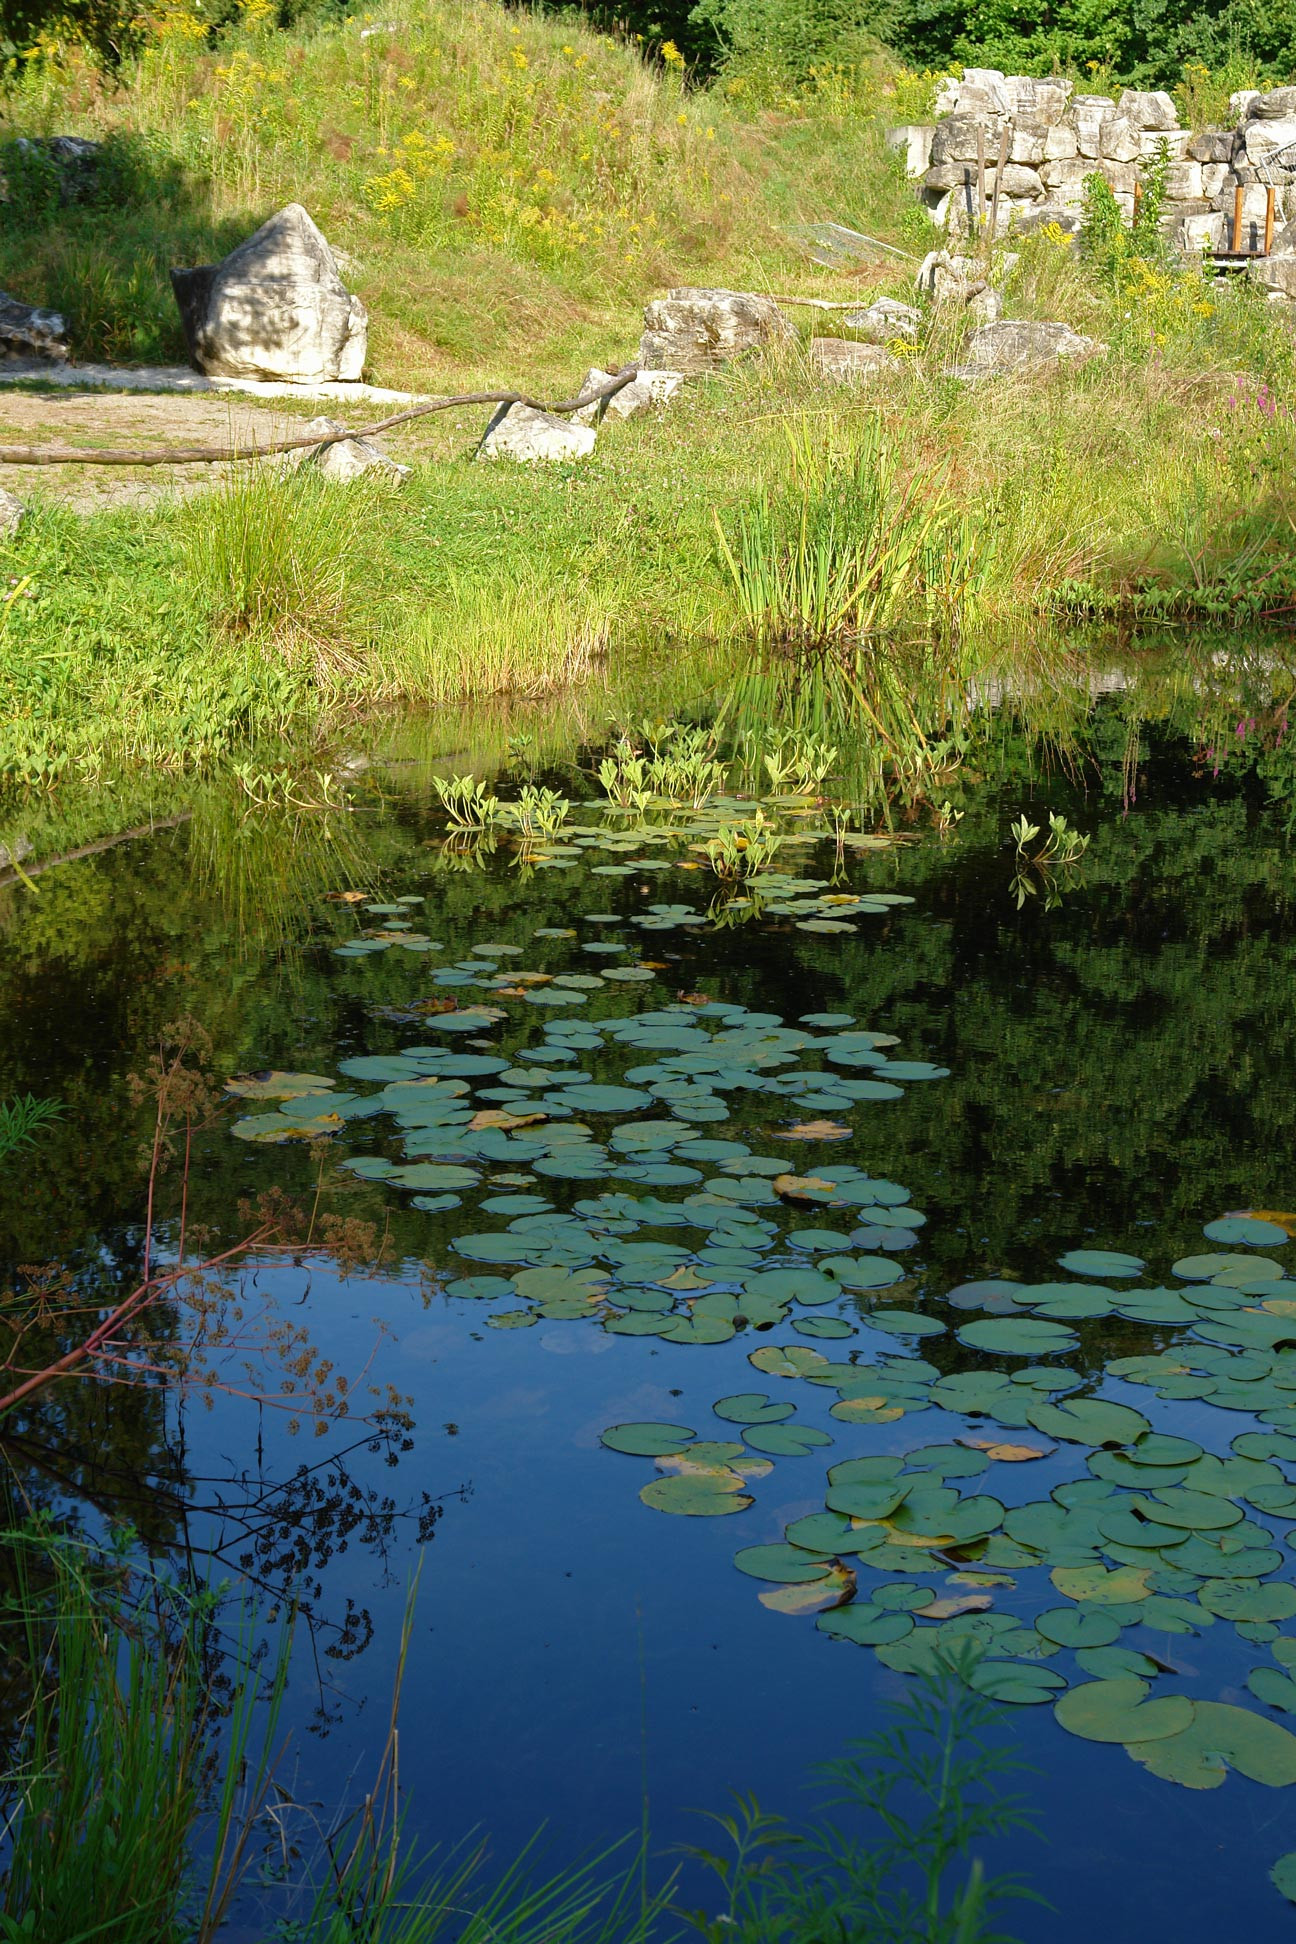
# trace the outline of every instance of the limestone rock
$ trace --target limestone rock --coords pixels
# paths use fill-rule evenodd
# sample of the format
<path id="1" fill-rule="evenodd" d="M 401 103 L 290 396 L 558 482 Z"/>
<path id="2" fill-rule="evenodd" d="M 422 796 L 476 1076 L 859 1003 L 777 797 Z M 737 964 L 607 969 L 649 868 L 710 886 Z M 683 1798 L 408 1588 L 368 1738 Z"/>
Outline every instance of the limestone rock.
<path id="1" fill-rule="evenodd" d="M 346 436 L 343 424 L 321 416 L 303 426 L 306 434 L 340 434 L 335 443 L 306 450 L 298 461 L 334 483 L 346 483 L 366 473 L 379 472 L 387 475 L 397 484 L 410 476 L 411 468 L 397 463 L 371 441 Z"/>
<path id="2" fill-rule="evenodd" d="M 1177 237 L 1178 247 L 1186 253 L 1203 253 L 1226 249 L 1228 242 L 1229 219 L 1221 212 L 1206 212 L 1187 216 L 1181 222 Z"/>
<path id="3" fill-rule="evenodd" d="M 876 300 L 866 308 L 845 313 L 842 319 L 844 325 L 872 344 L 884 344 L 893 339 L 916 342 L 921 322 L 921 312 L 913 306 L 892 298 L 883 297 Z"/>
<path id="4" fill-rule="evenodd" d="M 192 361 L 208 376 L 306 383 L 360 380 L 367 348 L 367 313 L 360 299 L 345 288 L 326 240 L 301 204 L 288 204 L 219 264 L 170 273 Z"/>
<path id="5" fill-rule="evenodd" d="M 622 420 L 641 415 L 664 403 L 676 393 L 684 381 L 684 374 L 675 371 L 655 370 L 639 370 L 637 377 L 606 401 L 598 401 L 570 415 L 571 423 L 581 426 L 597 426 L 603 419 Z M 592 367 L 581 382 L 580 394 L 611 382 L 617 374 Z"/>
<path id="6" fill-rule="evenodd" d="M 1075 131 L 1064 122 L 1049 126 L 1046 137 L 1044 161 L 1066 160 L 1075 158 L 1078 153 L 1078 145 Z"/>
<path id="7" fill-rule="evenodd" d="M 1081 219 L 1076 209 L 1067 207 L 1062 202 L 1046 201 L 1033 205 L 1017 214 L 1014 226 L 1019 233 L 1027 235 L 1053 224 L 1067 234 L 1075 234 L 1079 231 Z"/>
<path id="8" fill-rule="evenodd" d="M 1270 162 L 1277 152 L 1296 142 L 1296 117 L 1282 120 L 1273 119 L 1251 122 L 1245 130 L 1245 153 L 1251 164 L 1258 167 Z M 1291 167 L 1294 157 L 1287 156 L 1282 166 Z"/>
<path id="9" fill-rule="evenodd" d="M 1088 357 L 1100 348 L 1093 339 L 1079 335 L 1063 322 L 998 321 L 984 326 L 973 333 L 966 346 L 966 364 L 959 368 L 959 375 L 974 377 L 997 376 L 1048 368 L 1063 361 Z"/>
<path id="10" fill-rule="evenodd" d="M 0 359 L 21 359 L 38 358 L 65 363 L 69 357 L 65 321 L 58 313 L 25 304 L 0 291 Z"/>
<path id="11" fill-rule="evenodd" d="M 738 355 L 762 349 L 769 344 L 794 341 L 797 332 L 772 299 L 761 295 L 706 288 L 679 288 L 645 305 L 644 330 L 637 362 L 641 369 L 669 370 L 692 376 L 713 371 Z"/>
<path id="12" fill-rule="evenodd" d="M 1115 116 L 1103 124 L 1100 131 L 1100 151 L 1102 159 L 1122 163 L 1131 163 L 1140 156 L 1140 132 L 1132 122 L 1121 116 Z"/>
<path id="13" fill-rule="evenodd" d="M 988 285 L 969 299 L 966 309 L 966 315 L 978 325 L 986 325 L 996 323 L 1003 317 L 1003 301 L 999 292 Z"/>
<path id="14" fill-rule="evenodd" d="M 1116 103 L 1112 97 L 1095 95 L 1081 95 L 1073 98 L 1069 112 L 1069 118 L 1075 130 L 1079 155 L 1095 159 L 1099 153 L 1102 126 L 1115 112 Z"/>
<path id="15" fill-rule="evenodd" d="M 1247 273 L 1250 280 L 1267 291 L 1270 296 L 1296 302 L 1296 254 L 1290 255 L 1273 255 L 1267 258 L 1255 258 L 1247 265 Z"/>
<path id="16" fill-rule="evenodd" d="M 564 461 L 587 457 L 594 449 L 597 435 L 593 427 L 572 424 L 568 419 L 521 404 L 500 406 L 490 421 L 475 457 L 483 460 L 505 458 L 527 463 L 539 461 Z"/>
<path id="17" fill-rule="evenodd" d="M 1172 162 L 1186 158 L 1191 139 L 1191 130 L 1176 129 L 1167 131 L 1153 130 L 1142 130 L 1139 135 L 1139 155 L 1146 160 L 1153 160 L 1165 149 Z"/>
<path id="18" fill-rule="evenodd" d="M 1012 126 L 1008 159 L 1012 163 L 1036 167 L 1046 159 L 1050 129 L 1041 121 L 1025 117 L 1017 119 Z"/>
<path id="19" fill-rule="evenodd" d="M 997 148 L 989 142 L 986 119 L 979 114 L 959 113 L 945 118 L 936 125 L 933 134 L 929 167 L 933 168 L 950 163 L 969 163 L 975 165 L 978 153 L 978 138 L 989 163 L 993 162 Z"/>
<path id="20" fill-rule="evenodd" d="M 1194 134 L 1188 145 L 1187 154 L 1190 158 L 1206 164 L 1227 164 L 1232 160 L 1236 138 L 1233 130 L 1207 129 Z"/>
<path id="21" fill-rule="evenodd" d="M 904 124 L 890 129 L 885 137 L 888 151 L 903 156 L 905 173 L 908 178 L 915 179 L 922 176 L 930 164 L 935 130 L 932 125 Z"/>
<path id="22" fill-rule="evenodd" d="M 26 510 L 22 502 L 0 487 L 0 538 L 11 538 L 18 530 Z"/>
<path id="23" fill-rule="evenodd" d="M 1117 107 L 1117 113 L 1140 129 L 1165 131 L 1177 129 L 1179 125 L 1178 115 L 1173 99 L 1164 91 L 1147 92 L 1127 89 L 1121 94 Z"/>
<path id="24" fill-rule="evenodd" d="M 828 338 L 811 338 L 808 354 L 811 364 L 824 376 L 837 382 L 850 383 L 870 382 L 891 372 L 900 372 L 902 362 L 880 345 Z"/>
<path id="25" fill-rule="evenodd" d="M 938 304 L 949 302 L 964 304 L 985 285 L 985 279 L 978 274 L 978 267 L 971 258 L 941 250 L 929 253 L 920 266 L 915 281 L 916 288 L 929 296 Z"/>
<path id="26" fill-rule="evenodd" d="M 1247 103 L 1245 111 L 1249 118 L 1270 121 L 1283 121 L 1296 117 L 1296 86 L 1286 86 L 1252 96 Z"/>

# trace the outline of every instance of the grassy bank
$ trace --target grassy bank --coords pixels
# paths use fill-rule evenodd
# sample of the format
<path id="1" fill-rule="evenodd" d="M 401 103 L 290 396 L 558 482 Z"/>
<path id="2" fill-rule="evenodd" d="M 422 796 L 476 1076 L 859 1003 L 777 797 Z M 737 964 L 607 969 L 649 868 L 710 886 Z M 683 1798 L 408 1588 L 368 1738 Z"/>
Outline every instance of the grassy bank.
<path id="1" fill-rule="evenodd" d="M 751 575 L 779 578 L 809 505 L 851 504 L 851 532 L 820 516 L 811 568 L 857 581 L 847 628 L 956 627 L 966 639 L 1060 613 L 1271 619 L 1295 602 L 1291 330 L 1252 291 L 1044 234 L 996 268 L 1011 316 L 1062 318 L 1107 347 L 1097 358 L 1038 378 L 971 386 L 950 377 L 966 326 L 937 313 L 897 370 L 863 393 L 826 384 L 799 346 L 693 384 L 659 417 L 608 427 L 586 463 L 542 470 L 469 463 L 485 414 L 456 411 L 390 436 L 390 450 L 416 467 L 400 490 L 367 481 L 331 491 L 266 470 L 81 520 L 60 503 L 68 478 L 15 472 L 33 513 L 0 559 L 0 779 L 28 788 L 130 762 L 173 770 L 214 763 L 257 741 L 331 734 L 357 710 L 608 680 L 615 693 L 642 663 L 671 670 L 672 700 L 746 652 L 753 630 L 808 645 L 801 620 L 753 606 Z M 373 315 L 371 377 L 446 391 L 505 381 L 567 393 L 589 360 L 615 365 L 634 353 L 643 299 L 667 284 L 698 281 L 809 296 L 911 295 L 911 269 L 880 252 L 844 272 L 813 267 L 788 225 L 841 218 L 914 253 L 936 240 L 882 143 L 886 124 L 920 110 L 925 84 L 882 58 L 763 95 L 738 77 L 686 92 L 677 72 L 566 19 L 414 0 L 399 30 L 368 33 L 358 19 L 280 33 L 254 9 L 213 48 L 178 8 L 158 15 L 149 47 L 114 79 L 75 52 L 28 64 L 1 99 L 5 133 L 71 131 L 108 139 L 113 159 L 99 204 L 59 210 L 47 185 L 25 179 L 0 242 L 0 287 L 66 307 L 80 355 L 178 356 L 166 265 L 219 251 L 289 196 L 308 202 Z M 897 538 L 920 565 L 897 577 L 888 548 Z M 861 494 L 885 454 L 886 491 Z M 795 309 L 806 336 L 827 314 Z"/>

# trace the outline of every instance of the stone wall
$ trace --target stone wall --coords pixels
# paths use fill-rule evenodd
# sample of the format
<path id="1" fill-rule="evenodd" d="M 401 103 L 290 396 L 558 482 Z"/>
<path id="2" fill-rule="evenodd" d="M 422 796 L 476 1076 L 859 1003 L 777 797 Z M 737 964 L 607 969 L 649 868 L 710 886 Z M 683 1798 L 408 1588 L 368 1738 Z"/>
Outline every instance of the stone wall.
<path id="1" fill-rule="evenodd" d="M 1232 126 L 1194 131 L 1180 126 L 1174 100 L 1166 93 L 1125 90 L 1118 97 L 1076 93 L 1071 82 L 1005 75 L 995 70 L 965 69 L 962 79 L 944 82 L 937 97 L 932 125 L 896 128 L 888 140 L 902 154 L 935 223 L 956 232 L 968 229 L 976 217 L 978 138 L 984 154 L 987 204 L 994 194 L 1001 140 L 1006 132 L 1009 141 L 1000 187 L 999 228 L 1027 232 L 1053 221 L 1070 231 L 1079 225 L 1085 177 L 1098 171 L 1107 179 L 1127 217 L 1133 213 L 1135 185 L 1164 142 L 1171 160 L 1164 225 L 1178 248 L 1198 252 L 1231 247 L 1236 188 L 1243 187 L 1244 250 L 1263 248 L 1267 186 L 1274 185 L 1276 228 L 1296 217 L 1296 87 L 1237 94 L 1230 99 Z"/>

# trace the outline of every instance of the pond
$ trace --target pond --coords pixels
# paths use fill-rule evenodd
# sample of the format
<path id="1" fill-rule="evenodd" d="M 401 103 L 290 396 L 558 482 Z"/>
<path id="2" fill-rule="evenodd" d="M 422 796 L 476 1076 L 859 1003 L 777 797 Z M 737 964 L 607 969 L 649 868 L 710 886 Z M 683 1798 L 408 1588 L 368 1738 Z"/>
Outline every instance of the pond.
<path id="1" fill-rule="evenodd" d="M 276 1602 L 302 1598 L 289 1698 L 294 1796 L 333 1803 L 370 1770 L 385 1727 L 409 1583 L 421 1560 L 402 1706 L 401 1780 L 418 1833 L 450 1842 L 480 1828 L 508 1854 L 543 1825 L 558 1863 L 648 1825 L 655 1854 L 704 1837 L 697 1816 L 741 1789 L 797 1820 L 809 1813 L 814 1769 L 871 1728 L 943 1642 L 977 1642 L 976 1685 L 1001 1701 L 1043 1837 L 988 1860 L 1023 1871 L 1054 1908 L 1015 1907 L 1007 1928 L 1028 1941 L 1286 1935 L 1292 1918 L 1267 1873 L 1296 1843 L 1296 1573 L 1296 1205 L 1293 873 L 1280 732 L 1241 716 L 1227 758 L 1182 721 L 1138 726 L 1117 696 L 1097 701 L 1063 745 L 998 722 L 967 756 L 957 807 L 845 832 L 807 801 L 766 803 L 783 843 L 754 878 L 717 876 L 705 845 L 753 808 L 714 796 L 700 812 L 607 809 L 586 768 L 521 766 L 575 802 L 556 834 L 456 831 L 398 724 L 380 736 L 341 838 L 291 818 L 279 849 L 252 816 L 217 841 L 203 811 L 0 891 L 0 1097 L 31 1089 L 67 1111 L 0 1184 L 0 1253 L 11 1276 L 57 1260 L 89 1304 L 129 1290 L 145 1249 L 139 1118 L 129 1089 L 168 1020 L 199 1020 L 229 1104 L 195 1140 L 185 1211 L 214 1253 L 278 1210 L 281 1244 L 257 1248 L 186 1379 L 69 1385 L 21 1407 L 5 1447 L 16 1495 L 94 1531 L 125 1520 L 143 1547 Z M 1036 863 L 1053 811 L 1091 840 L 1073 864 Z M 313 1423 L 310 1398 L 336 1394 L 351 1387 L 351 1418 Z M 1045 834 L 1016 844 L 1022 813 Z"/>

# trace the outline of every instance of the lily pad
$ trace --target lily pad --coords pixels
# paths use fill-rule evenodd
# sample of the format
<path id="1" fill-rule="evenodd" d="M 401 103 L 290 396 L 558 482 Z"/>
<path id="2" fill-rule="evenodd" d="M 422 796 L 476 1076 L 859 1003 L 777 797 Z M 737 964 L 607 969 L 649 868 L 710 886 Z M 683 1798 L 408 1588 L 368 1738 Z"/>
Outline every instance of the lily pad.
<path id="1" fill-rule="evenodd" d="M 1177 1737 L 1194 1724 L 1194 1704 L 1187 1696 L 1173 1695 L 1147 1701 L 1148 1682 L 1135 1676 L 1122 1676 L 1114 1679 L 1079 1684 L 1060 1698 L 1055 1707 L 1055 1717 L 1065 1730 L 1086 1740 L 1132 1745 Z"/>
<path id="2" fill-rule="evenodd" d="M 1201 1700 L 1193 1704 L 1194 1720 L 1172 1737 L 1150 1742 L 1145 1738 L 1127 1751 L 1154 1775 L 1194 1789 L 1210 1789 L 1221 1785 L 1229 1768 L 1263 1785 L 1282 1788 L 1296 1782 L 1296 1737 L 1268 1717 L 1240 1707 Z"/>
<path id="3" fill-rule="evenodd" d="M 964 1325 L 957 1332 L 959 1341 L 968 1347 L 1008 1356 L 1045 1357 L 1064 1354 L 1076 1346 L 1076 1335 L 1058 1323 L 1032 1317 L 993 1318 Z M 1047 1431 L 1047 1427 L 1040 1424 L 1037 1428 Z"/>
<path id="4" fill-rule="evenodd" d="M 691 1428 L 662 1422 L 638 1421 L 618 1424 L 607 1428 L 601 1433 L 600 1442 L 610 1449 L 635 1456 L 654 1457 L 678 1453 L 698 1435 Z"/>
<path id="5" fill-rule="evenodd" d="M 642 1487 L 639 1494 L 642 1501 L 653 1509 L 676 1515 L 708 1517 L 732 1515 L 749 1508 L 754 1500 L 741 1490 L 743 1482 L 737 1473 L 722 1470 L 661 1477 Z"/>

